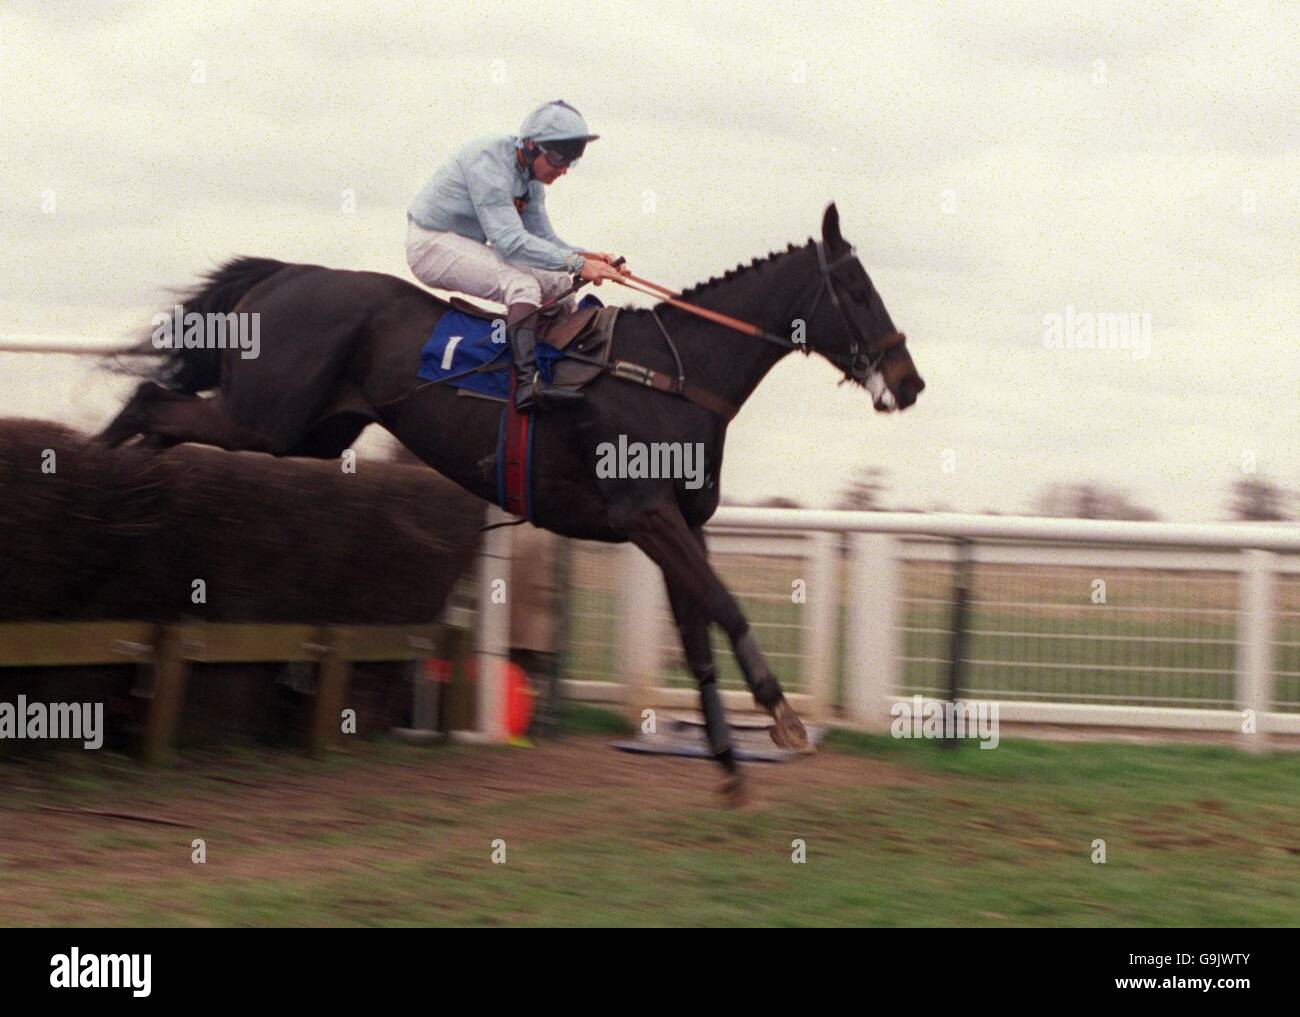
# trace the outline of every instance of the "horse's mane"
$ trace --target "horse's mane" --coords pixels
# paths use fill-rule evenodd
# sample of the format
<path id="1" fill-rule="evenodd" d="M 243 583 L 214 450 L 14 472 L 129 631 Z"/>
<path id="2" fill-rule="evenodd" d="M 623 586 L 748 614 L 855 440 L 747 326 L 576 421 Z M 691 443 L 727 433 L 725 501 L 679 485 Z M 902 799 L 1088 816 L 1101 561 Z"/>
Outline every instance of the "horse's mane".
<path id="1" fill-rule="evenodd" d="M 791 242 L 784 251 L 771 251 L 765 256 L 753 258 L 748 264 L 742 263 L 724 272 L 722 276 L 711 276 L 708 280 L 697 283 L 681 291 L 681 298 L 686 299 L 698 298 L 717 286 L 756 269 L 767 265 L 780 258 L 810 245 L 814 242 L 811 238 L 803 245 L 797 246 Z M 623 313 L 648 313 L 648 308 L 625 308 Z"/>

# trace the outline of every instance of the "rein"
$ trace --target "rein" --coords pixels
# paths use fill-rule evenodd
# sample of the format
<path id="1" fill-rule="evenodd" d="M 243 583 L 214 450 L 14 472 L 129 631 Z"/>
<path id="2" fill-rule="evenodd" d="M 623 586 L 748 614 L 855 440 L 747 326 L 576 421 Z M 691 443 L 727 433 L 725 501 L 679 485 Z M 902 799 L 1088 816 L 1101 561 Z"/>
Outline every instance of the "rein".
<path id="1" fill-rule="evenodd" d="M 747 335 L 768 341 L 787 349 L 804 345 L 766 331 L 758 326 L 719 312 L 691 304 L 681 299 L 681 294 L 660 285 L 633 275 L 629 274 L 612 281 L 643 294 L 660 297 L 667 303 L 678 308 Z"/>

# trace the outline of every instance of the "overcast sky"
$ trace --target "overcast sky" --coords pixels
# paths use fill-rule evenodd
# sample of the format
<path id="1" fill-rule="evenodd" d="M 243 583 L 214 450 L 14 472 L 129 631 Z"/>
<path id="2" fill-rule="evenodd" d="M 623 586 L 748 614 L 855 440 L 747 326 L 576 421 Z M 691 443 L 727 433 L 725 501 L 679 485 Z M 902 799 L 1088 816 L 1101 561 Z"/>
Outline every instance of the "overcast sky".
<path id="1" fill-rule="evenodd" d="M 241 252 L 405 275 L 404 208 L 437 164 L 472 135 L 512 132 L 537 102 L 561 97 L 580 108 L 601 139 L 547 197 L 556 230 L 569 241 L 625 254 L 636 273 L 678 288 L 813 234 L 830 199 L 929 384 L 914 409 L 886 417 L 817 358 L 788 357 L 767 379 L 731 427 L 722 490 L 733 499 L 782 495 L 821 506 L 863 465 L 887 469 L 890 505 L 1023 511 L 1045 482 L 1090 479 L 1119 487 L 1170 519 L 1220 519 L 1229 485 L 1249 468 L 1289 487 L 1300 487 L 1300 290 L 1296 241 L 1300 207 L 1300 4 L 828 3 L 665 4 L 49 3 L 6 2 L 0 9 L 0 334 L 124 335 L 147 323 L 160 291 Z M 0 412 L 99 425 L 121 400 L 122 384 L 75 358 L 0 354 Z M 1150 353 L 1046 348 L 1044 318 L 1067 310 L 1150 315 Z"/>

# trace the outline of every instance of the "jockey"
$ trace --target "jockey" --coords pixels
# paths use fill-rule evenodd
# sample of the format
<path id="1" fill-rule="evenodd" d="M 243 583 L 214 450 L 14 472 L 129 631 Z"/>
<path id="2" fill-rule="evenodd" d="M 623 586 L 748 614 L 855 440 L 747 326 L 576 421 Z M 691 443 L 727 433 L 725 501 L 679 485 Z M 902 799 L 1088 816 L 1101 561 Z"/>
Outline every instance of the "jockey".
<path id="1" fill-rule="evenodd" d="M 588 251 L 564 241 L 554 232 L 545 209 L 544 186 L 562 177 L 580 158 L 588 142 L 596 139 L 577 110 L 560 100 L 542 104 L 527 117 L 516 136 L 495 136 L 471 141 L 433 175 L 408 209 L 407 260 L 413 274 L 425 284 L 507 304 L 506 331 L 517 373 L 516 406 L 520 412 L 578 402 L 581 392 L 544 383 L 537 373 L 535 353 L 535 315 L 542 302 L 557 297 L 572 285 L 572 275 L 599 285 L 604 279 L 615 279 L 629 270 L 612 267 L 617 258 L 608 253 Z"/>

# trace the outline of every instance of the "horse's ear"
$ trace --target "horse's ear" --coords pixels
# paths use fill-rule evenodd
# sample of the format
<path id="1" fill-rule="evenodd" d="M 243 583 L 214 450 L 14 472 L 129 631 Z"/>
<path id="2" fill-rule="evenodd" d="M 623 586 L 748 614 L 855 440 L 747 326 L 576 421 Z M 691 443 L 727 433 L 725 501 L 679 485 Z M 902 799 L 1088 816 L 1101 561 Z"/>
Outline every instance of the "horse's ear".
<path id="1" fill-rule="evenodd" d="M 838 209 L 833 201 L 827 207 L 824 214 L 822 228 L 822 238 L 828 249 L 833 251 L 846 246 L 840 233 Z"/>

